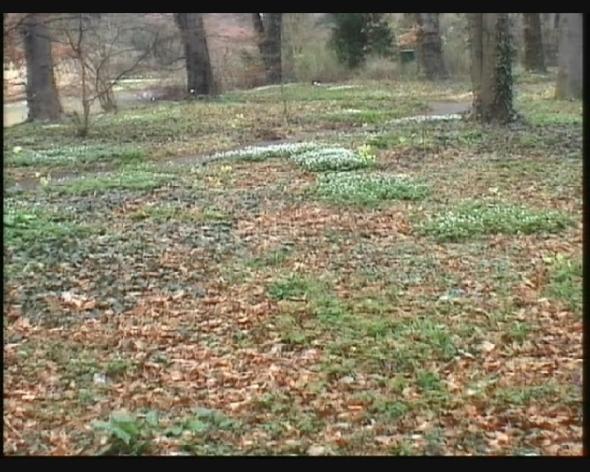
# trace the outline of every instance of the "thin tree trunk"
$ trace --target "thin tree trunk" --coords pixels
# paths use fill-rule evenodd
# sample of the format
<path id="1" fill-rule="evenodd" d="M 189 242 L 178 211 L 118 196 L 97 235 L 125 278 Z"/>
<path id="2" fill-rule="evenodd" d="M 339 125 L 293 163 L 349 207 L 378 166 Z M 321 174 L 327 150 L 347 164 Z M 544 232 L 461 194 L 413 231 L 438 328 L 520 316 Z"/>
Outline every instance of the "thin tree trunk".
<path id="1" fill-rule="evenodd" d="M 175 13 L 174 17 L 181 34 L 184 47 L 187 75 L 187 90 L 190 95 L 211 95 L 215 93 L 215 89 L 211 64 L 202 14 L 200 13 Z"/>
<path id="2" fill-rule="evenodd" d="M 436 80 L 448 78 L 448 73 L 444 63 L 442 52 L 442 44 L 439 25 L 439 13 L 416 13 L 416 20 L 420 28 L 420 32 L 418 37 L 420 53 L 420 61 L 425 75 L 428 80 Z"/>
<path id="3" fill-rule="evenodd" d="M 258 35 L 258 44 L 261 56 L 266 70 L 267 82 L 273 84 L 280 83 L 282 79 L 282 56 L 281 52 L 282 46 L 282 13 L 264 13 L 262 19 L 259 13 L 253 13 L 252 16 L 254 28 Z"/>
<path id="4" fill-rule="evenodd" d="M 524 39 L 524 65 L 527 70 L 536 72 L 545 73 L 546 71 L 544 55 L 544 50 L 542 38 L 541 22 L 539 13 L 523 13 Z"/>
<path id="5" fill-rule="evenodd" d="M 62 108 L 60 104 L 55 81 L 50 37 L 48 28 L 44 21 L 43 14 L 31 13 L 24 19 L 22 30 L 25 51 L 27 75 L 26 91 L 28 108 L 28 121 L 43 120 L 56 121 L 60 119 L 62 114 Z"/>
<path id="6" fill-rule="evenodd" d="M 558 73 L 555 97 L 560 99 L 573 98 L 582 98 L 583 86 L 583 31 L 582 14 L 578 13 L 565 13 L 560 15 L 558 65 Z"/>
<path id="7" fill-rule="evenodd" d="M 474 99 L 473 104 L 473 113 L 476 118 L 484 122 L 506 123 L 515 119 L 515 113 L 513 107 L 511 62 L 513 52 L 509 31 L 508 14 L 502 13 L 480 14 L 469 14 L 471 53 L 471 73 Z"/>

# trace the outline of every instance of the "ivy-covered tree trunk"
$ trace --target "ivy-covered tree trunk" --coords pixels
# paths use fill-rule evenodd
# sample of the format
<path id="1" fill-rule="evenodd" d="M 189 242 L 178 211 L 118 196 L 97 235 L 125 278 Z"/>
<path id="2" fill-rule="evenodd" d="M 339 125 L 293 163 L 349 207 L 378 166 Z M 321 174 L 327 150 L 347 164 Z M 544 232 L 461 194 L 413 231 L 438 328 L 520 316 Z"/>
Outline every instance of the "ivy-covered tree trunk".
<path id="1" fill-rule="evenodd" d="M 21 32 L 23 36 L 25 53 L 27 76 L 26 91 L 29 121 L 39 120 L 58 121 L 62 114 L 62 108 L 59 99 L 55 79 L 50 35 L 42 13 L 29 13 L 23 21 Z"/>
<path id="2" fill-rule="evenodd" d="M 571 98 L 582 98 L 583 86 L 583 22 L 582 14 L 578 13 L 565 13 L 560 14 L 559 35 L 558 70 L 557 83 L 555 96 L 560 99 Z"/>
<path id="3" fill-rule="evenodd" d="M 266 70 L 267 82 L 271 84 L 281 83 L 282 77 L 282 13 L 263 13 L 262 18 L 260 13 L 252 13 L 254 28 L 258 35 L 258 44 L 261 56 Z"/>
<path id="4" fill-rule="evenodd" d="M 439 25 L 439 13 L 415 13 L 416 19 L 420 29 L 418 37 L 419 47 L 419 55 L 422 69 L 425 75 L 428 80 L 436 80 L 448 78 L 448 73 L 444 63 L 442 51 L 442 44 Z"/>
<path id="5" fill-rule="evenodd" d="M 530 71 L 544 73 L 546 72 L 542 34 L 540 17 L 540 13 L 523 13 L 524 47 L 524 65 L 526 69 Z"/>
<path id="6" fill-rule="evenodd" d="M 476 13 L 469 15 L 471 63 L 471 74 L 473 93 L 473 114 L 475 118 L 483 122 L 507 123 L 513 120 L 516 115 L 513 106 L 512 60 L 513 50 L 509 32 L 508 13 Z"/>
<path id="7" fill-rule="evenodd" d="M 190 96 L 203 95 L 211 95 L 215 93 L 215 89 L 211 64 L 202 14 L 200 13 L 175 13 L 174 16 L 176 23 L 180 31 L 184 48 L 187 74 L 187 90 Z"/>

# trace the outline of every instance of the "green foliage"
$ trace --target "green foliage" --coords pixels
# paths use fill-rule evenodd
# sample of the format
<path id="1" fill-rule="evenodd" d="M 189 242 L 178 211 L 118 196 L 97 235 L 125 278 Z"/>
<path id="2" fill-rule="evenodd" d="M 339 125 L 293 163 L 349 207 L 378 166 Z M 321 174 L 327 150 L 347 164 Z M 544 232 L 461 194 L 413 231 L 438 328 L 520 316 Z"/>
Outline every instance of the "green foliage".
<path id="1" fill-rule="evenodd" d="M 53 188 L 56 192 L 68 194 L 76 194 L 80 195 L 92 193 L 107 192 L 113 190 L 149 190 L 159 187 L 172 180 L 174 176 L 172 174 L 158 173 L 137 169 L 127 169 L 118 174 L 111 173 L 96 177 L 86 177 L 71 181 L 65 185 Z"/>
<path id="2" fill-rule="evenodd" d="M 19 167 L 26 166 L 56 166 L 74 164 L 84 164 L 101 161 L 109 161 L 130 162 L 140 160 L 144 158 L 144 152 L 140 149 L 130 146 L 104 145 L 98 144 L 96 145 L 63 145 L 34 150 L 16 146 L 6 153 L 6 164 L 9 166 Z"/>
<path id="3" fill-rule="evenodd" d="M 331 44 L 334 48 L 340 61 L 352 68 L 357 67 L 364 62 L 366 55 L 373 55 L 390 56 L 393 52 L 393 34 L 385 20 L 382 13 L 332 13 L 331 18 L 333 26 Z"/>
<path id="4" fill-rule="evenodd" d="M 425 198 L 429 192 L 427 186 L 413 181 L 405 177 L 381 174 L 350 173 L 352 174 L 327 174 L 321 176 L 315 189 L 315 194 L 322 198 L 338 203 L 343 203 L 365 205 L 375 204 L 384 200 L 419 200 Z"/>
<path id="5" fill-rule="evenodd" d="M 4 210 L 4 229 L 5 245 L 25 249 L 31 245 L 51 241 L 78 238 L 85 236 L 91 232 L 89 227 L 79 225 L 72 222 L 64 221 L 62 216 L 38 209 L 13 205 L 11 201 L 5 201 Z"/>
<path id="6" fill-rule="evenodd" d="M 502 388 L 496 390 L 493 397 L 496 402 L 508 404 L 515 406 L 518 405 L 525 405 L 529 404 L 533 401 L 538 402 L 548 397 L 552 399 L 559 395 L 560 389 L 555 383 L 549 383 L 542 385 L 527 385 Z"/>
<path id="7" fill-rule="evenodd" d="M 555 258 L 546 260 L 550 265 L 549 274 L 550 272 L 550 282 L 548 288 L 549 295 L 556 298 L 564 300 L 573 311 L 581 314 L 582 304 L 582 280 L 583 270 L 581 260 L 571 259 L 559 254 Z"/>
<path id="8" fill-rule="evenodd" d="M 374 157 L 365 150 L 363 155 L 358 154 L 344 148 L 336 147 L 338 148 L 321 148 L 294 155 L 291 159 L 298 165 L 306 170 L 315 172 L 336 171 L 345 171 L 368 167 L 374 162 Z"/>
<path id="9" fill-rule="evenodd" d="M 388 421 L 395 421 L 401 418 L 410 411 L 410 407 L 407 403 L 400 401 L 386 401 L 382 402 L 379 402 L 373 406 L 375 412 L 384 417 Z"/>
<path id="10" fill-rule="evenodd" d="M 571 224 L 571 219 L 565 215 L 554 211 L 542 210 L 536 211 L 515 205 L 492 202 L 475 201 L 462 204 L 455 209 L 435 217 L 420 225 L 419 229 L 422 234 L 433 236 L 440 241 L 456 242 L 479 235 L 494 234 L 529 234 L 537 232 L 556 232 Z"/>
<path id="11" fill-rule="evenodd" d="M 417 373 L 417 384 L 424 392 L 435 391 L 441 390 L 442 386 L 440 377 L 437 373 L 428 371 L 427 371 Z"/>
<path id="12" fill-rule="evenodd" d="M 91 424 L 95 430 L 106 432 L 108 436 L 109 443 L 103 453 L 110 454 L 135 455 L 148 452 L 150 445 L 148 438 L 151 434 L 151 428 L 158 425 L 158 420 L 154 412 L 148 414 L 145 419 L 138 418 L 137 416 L 125 410 L 112 412 L 108 421 L 95 421 Z"/>
<path id="13" fill-rule="evenodd" d="M 280 247 L 280 248 L 272 250 L 265 252 L 262 256 L 254 258 L 248 262 L 248 265 L 252 267 L 272 267 L 281 265 L 287 258 L 291 252 L 291 249 L 287 247 Z"/>
<path id="14" fill-rule="evenodd" d="M 267 292 L 270 298 L 277 300 L 283 300 L 291 298 L 299 298 L 303 297 L 310 292 L 311 287 L 312 287 L 309 280 L 296 274 L 289 276 L 289 277 L 274 281 L 269 286 Z"/>
<path id="15" fill-rule="evenodd" d="M 216 410 L 204 408 L 197 408 L 193 416 L 185 420 L 182 424 L 182 429 L 198 434 L 211 432 L 215 430 L 228 430 L 238 428 L 240 423 L 227 416 L 222 412 Z"/>
<path id="16" fill-rule="evenodd" d="M 236 430 L 241 427 L 241 423 L 227 416 L 222 411 L 204 408 L 196 408 L 192 415 L 175 421 L 172 425 L 164 429 L 157 412 L 151 411 L 141 415 L 131 413 L 125 410 L 116 411 L 111 414 L 108 421 L 93 421 L 92 426 L 94 430 L 106 433 L 108 443 L 101 453 L 106 454 L 136 455 L 149 453 L 154 436 L 163 435 L 177 437 L 187 433 L 208 438 L 220 431 Z"/>

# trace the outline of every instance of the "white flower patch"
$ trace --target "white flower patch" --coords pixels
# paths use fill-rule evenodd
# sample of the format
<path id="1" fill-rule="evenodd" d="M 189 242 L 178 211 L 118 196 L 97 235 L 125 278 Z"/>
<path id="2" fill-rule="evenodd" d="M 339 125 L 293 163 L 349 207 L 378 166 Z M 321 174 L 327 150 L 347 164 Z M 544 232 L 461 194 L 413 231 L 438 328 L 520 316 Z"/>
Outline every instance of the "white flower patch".
<path id="1" fill-rule="evenodd" d="M 433 235 L 442 240 L 458 241 L 474 235 L 503 233 L 508 234 L 520 233 L 527 234 L 539 231 L 555 231 L 564 227 L 568 224 L 568 218 L 554 211 L 534 211 L 523 207 L 491 202 L 476 202 L 466 204 L 448 212 L 431 218 L 421 226 L 422 233 Z"/>
<path id="2" fill-rule="evenodd" d="M 251 93 L 260 91 L 276 89 L 276 88 L 280 88 L 281 86 L 285 87 L 297 85 L 297 83 L 287 83 L 285 84 L 278 84 L 266 85 L 254 88 L 246 91 L 246 93 Z"/>
<path id="3" fill-rule="evenodd" d="M 459 114 L 450 114 L 446 115 L 421 115 L 401 118 L 390 121 L 387 123 L 388 125 L 397 124 L 401 123 L 414 122 L 439 121 L 445 121 L 458 120 L 463 117 Z"/>
<path id="4" fill-rule="evenodd" d="M 258 161 L 271 157 L 289 157 L 299 153 L 318 148 L 320 146 L 313 142 L 302 142 L 298 143 L 287 143 L 264 146 L 248 146 L 241 149 L 215 153 L 210 157 L 215 159 L 219 158 L 234 157 L 247 160 Z"/>
<path id="5" fill-rule="evenodd" d="M 341 85 L 339 86 L 332 86 L 327 88 L 327 90 L 342 90 L 358 88 L 360 87 L 357 85 Z"/>
<path id="6" fill-rule="evenodd" d="M 347 149 L 338 147 L 332 148 L 324 148 L 311 150 L 300 154 L 293 155 L 291 158 L 295 163 L 306 170 L 319 172 L 324 171 L 344 171 L 357 169 L 370 166 L 370 161 Z"/>
<path id="7" fill-rule="evenodd" d="M 315 190 L 319 196 L 332 200 L 344 202 L 369 203 L 385 200 L 399 199 L 404 200 L 418 200 L 424 198 L 428 192 L 428 188 L 424 185 L 413 181 L 406 177 L 380 173 L 335 173 L 322 175 Z"/>

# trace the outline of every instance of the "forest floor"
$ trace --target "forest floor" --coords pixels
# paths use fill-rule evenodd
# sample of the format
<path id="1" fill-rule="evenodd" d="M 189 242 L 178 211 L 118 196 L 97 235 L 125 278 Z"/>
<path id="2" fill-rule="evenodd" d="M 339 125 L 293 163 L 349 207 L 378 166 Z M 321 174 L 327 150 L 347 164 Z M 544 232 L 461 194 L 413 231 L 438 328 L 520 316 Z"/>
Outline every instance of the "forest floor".
<path id="1" fill-rule="evenodd" d="M 23 124 L 4 130 L 4 454 L 375 454 L 576 455 L 582 453 L 582 103 L 553 100 L 554 76 L 516 76 L 516 105 L 524 120 L 508 128 L 485 127 L 459 119 L 423 121 L 401 119 L 436 111 L 431 104 L 446 102 L 444 113 L 461 111 L 469 90 L 466 83 L 427 84 L 415 81 L 284 86 L 229 93 L 212 102 L 160 103 L 95 118 L 88 139 L 77 138 L 72 124 Z M 217 152 L 259 143 L 313 142 L 315 146 L 344 147 L 367 157 L 367 168 L 335 173 L 306 171 L 289 145 L 207 158 Z"/>

